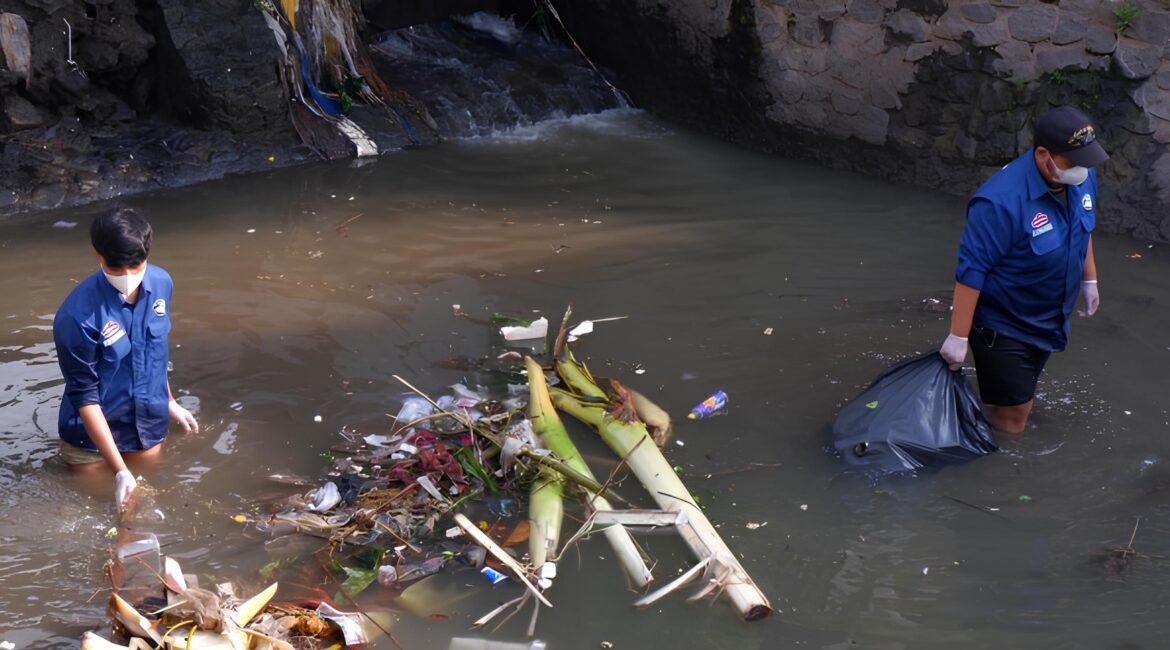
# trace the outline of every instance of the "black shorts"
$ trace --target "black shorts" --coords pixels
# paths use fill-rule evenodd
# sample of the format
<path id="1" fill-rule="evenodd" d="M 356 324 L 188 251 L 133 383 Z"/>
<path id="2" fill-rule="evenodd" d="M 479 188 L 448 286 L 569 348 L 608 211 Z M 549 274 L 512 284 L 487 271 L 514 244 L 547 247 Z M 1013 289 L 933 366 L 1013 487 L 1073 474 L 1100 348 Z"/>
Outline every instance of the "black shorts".
<path id="1" fill-rule="evenodd" d="M 1000 406 L 1014 406 L 1030 402 L 1034 397 L 1038 380 L 1051 353 L 1014 339 L 1002 336 L 989 328 L 972 327 L 969 341 L 975 363 L 980 396 L 985 404 Z"/>

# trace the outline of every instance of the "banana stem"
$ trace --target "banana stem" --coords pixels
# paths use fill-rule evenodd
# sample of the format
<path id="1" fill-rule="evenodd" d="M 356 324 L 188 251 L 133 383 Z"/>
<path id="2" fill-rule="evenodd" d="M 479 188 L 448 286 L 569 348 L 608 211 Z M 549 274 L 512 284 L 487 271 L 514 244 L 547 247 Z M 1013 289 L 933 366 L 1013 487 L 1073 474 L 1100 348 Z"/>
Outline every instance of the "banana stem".
<path id="1" fill-rule="evenodd" d="M 529 356 L 525 361 L 529 379 L 530 391 L 529 416 L 535 430 L 547 447 L 569 467 L 592 480 L 596 480 L 586 462 L 569 436 L 552 403 L 542 368 Z M 603 533 L 613 548 L 628 576 L 639 587 L 644 587 L 652 580 L 653 576 L 637 546 L 625 526 L 615 525 L 605 529 Z M 613 510 L 611 504 L 604 498 L 595 494 L 585 494 L 585 501 L 592 510 Z"/>
<path id="2" fill-rule="evenodd" d="M 575 360 L 569 347 L 565 346 L 557 363 L 557 370 L 575 394 L 555 389 L 550 390 L 550 397 L 557 408 L 595 427 L 602 439 L 620 457 L 625 461 L 662 510 L 670 512 L 684 511 L 690 525 L 683 538 L 697 558 L 710 563 L 716 579 L 724 588 L 743 618 L 752 621 L 769 615 L 772 610 L 766 597 L 752 580 L 701 509 L 659 449 L 651 440 L 644 424 L 638 421 L 627 423 L 616 419 L 605 406 L 597 404 L 596 395 L 600 391 L 586 368 Z"/>

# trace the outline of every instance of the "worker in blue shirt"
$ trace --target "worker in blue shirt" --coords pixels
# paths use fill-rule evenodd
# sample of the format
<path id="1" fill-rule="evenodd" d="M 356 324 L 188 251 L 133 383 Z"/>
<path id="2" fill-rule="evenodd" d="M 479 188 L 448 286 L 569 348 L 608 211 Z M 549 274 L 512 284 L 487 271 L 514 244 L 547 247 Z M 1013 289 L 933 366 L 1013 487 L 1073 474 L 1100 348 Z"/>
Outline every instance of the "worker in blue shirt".
<path id="1" fill-rule="evenodd" d="M 1094 168 L 1109 160 L 1088 117 L 1072 107 L 1060 107 L 1047 112 L 1034 126 L 1034 146 L 989 179 L 968 202 L 967 220 L 960 243 L 950 331 L 939 352 L 954 370 L 961 366 L 971 345 L 980 393 L 994 427 L 1008 433 L 1022 433 L 1032 408 L 1037 381 L 1051 353 L 1067 348 L 1069 321 L 1079 295 L 1084 297 L 1083 316 L 1092 316 L 1100 306 L 1091 233 L 1095 226 L 1097 177 Z"/>
<path id="2" fill-rule="evenodd" d="M 185 431 L 197 431 L 198 424 L 190 412 L 174 400 L 167 377 L 172 281 L 166 270 L 147 262 L 152 242 L 152 226 L 133 209 L 118 208 L 99 214 L 92 222 L 90 236 L 100 269 L 77 285 L 55 315 L 53 330 L 59 364 L 66 383 L 59 414 L 62 459 L 70 468 L 92 470 L 106 466 L 115 474 L 115 500 L 119 510 L 124 509 L 137 483 L 126 465 L 126 459 L 157 457 L 171 418 Z"/>

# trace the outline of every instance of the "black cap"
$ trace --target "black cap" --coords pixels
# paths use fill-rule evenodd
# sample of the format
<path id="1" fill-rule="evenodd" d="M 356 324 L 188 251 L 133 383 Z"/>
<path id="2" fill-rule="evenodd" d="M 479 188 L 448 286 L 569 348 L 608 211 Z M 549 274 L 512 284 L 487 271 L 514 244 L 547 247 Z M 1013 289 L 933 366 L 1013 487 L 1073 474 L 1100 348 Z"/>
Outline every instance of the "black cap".
<path id="1" fill-rule="evenodd" d="M 1036 124 L 1034 134 L 1034 144 L 1038 147 L 1043 147 L 1053 154 L 1060 154 L 1077 166 L 1088 167 L 1095 167 L 1108 160 L 1109 156 L 1096 140 L 1096 133 L 1088 117 L 1075 108 L 1065 106 L 1054 109 L 1045 114 Z"/>

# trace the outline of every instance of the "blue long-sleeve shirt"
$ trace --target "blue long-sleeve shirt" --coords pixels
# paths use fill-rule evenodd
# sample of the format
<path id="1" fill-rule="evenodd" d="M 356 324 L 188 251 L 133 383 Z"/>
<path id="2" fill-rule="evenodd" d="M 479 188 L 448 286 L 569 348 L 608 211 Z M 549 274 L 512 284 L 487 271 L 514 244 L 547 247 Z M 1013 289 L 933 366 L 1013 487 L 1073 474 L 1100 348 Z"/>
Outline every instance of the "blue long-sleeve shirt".
<path id="1" fill-rule="evenodd" d="M 1067 186 L 1063 195 L 1053 195 L 1034 164 L 1034 150 L 1030 149 L 987 181 L 968 202 L 967 223 L 961 238 L 956 281 L 981 291 L 972 323 L 1048 351 L 1061 351 L 1067 346 L 1070 316 L 1079 294 L 1090 235 L 1095 226 L 1097 171 L 1090 170 L 1088 180 L 1077 186 Z"/>
<path id="2" fill-rule="evenodd" d="M 77 412 L 82 406 L 100 404 L 119 451 L 134 451 L 148 449 L 160 443 L 167 434 L 169 396 L 167 387 L 168 337 L 171 328 L 170 307 L 173 283 L 169 273 L 157 266 L 148 263 L 136 303 L 128 305 L 99 271 L 82 281 L 68 296 L 56 314 L 53 328 L 58 360 L 66 384 L 59 414 L 59 435 L 65 442 L 87 449 L 96 449 Z"/>

